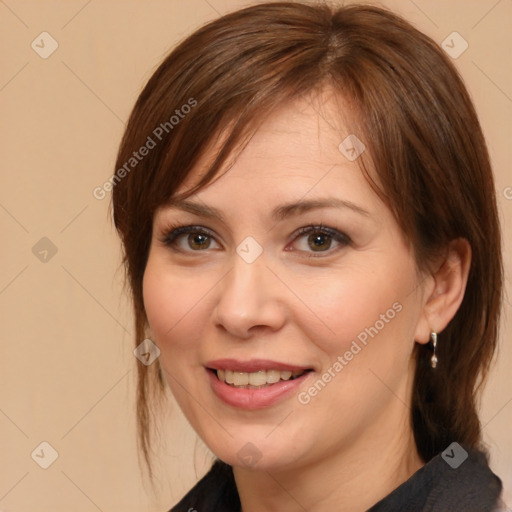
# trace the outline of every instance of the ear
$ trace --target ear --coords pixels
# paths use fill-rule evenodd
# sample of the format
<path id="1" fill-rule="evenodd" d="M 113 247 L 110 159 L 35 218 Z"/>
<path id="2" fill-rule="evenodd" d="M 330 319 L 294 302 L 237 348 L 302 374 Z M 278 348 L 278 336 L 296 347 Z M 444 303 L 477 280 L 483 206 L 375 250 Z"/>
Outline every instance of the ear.
<path id="1" fill-rule="evenodd" d="M 471 246 L 465 238 L 456 238 L 450 243 L 446 257 L 441 263 L 436 272 L 425 281 L 424 292 L 424 301 L 415 333 L 415 341 L 424 344 L 429 342 L 431 331 L 442 332 L 455 315 L 461 304 L 464 297 L 471 261 Z"/>

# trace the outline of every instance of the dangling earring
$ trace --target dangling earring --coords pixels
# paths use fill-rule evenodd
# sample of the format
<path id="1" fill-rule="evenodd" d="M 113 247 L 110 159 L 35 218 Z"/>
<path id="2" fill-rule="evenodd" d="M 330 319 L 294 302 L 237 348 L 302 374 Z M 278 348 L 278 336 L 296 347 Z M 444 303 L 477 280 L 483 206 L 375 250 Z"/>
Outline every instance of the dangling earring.
<path id="1" fill-rule="evenodd" d="M 438 361 L 438 359 L 436 355 L 437 339 L 437 334 L 434 330 L 431 333 L 431 339 L 433 347 L 433 354 L 431 358 L 431 366 L 432 368 L 436 368 Z"/>

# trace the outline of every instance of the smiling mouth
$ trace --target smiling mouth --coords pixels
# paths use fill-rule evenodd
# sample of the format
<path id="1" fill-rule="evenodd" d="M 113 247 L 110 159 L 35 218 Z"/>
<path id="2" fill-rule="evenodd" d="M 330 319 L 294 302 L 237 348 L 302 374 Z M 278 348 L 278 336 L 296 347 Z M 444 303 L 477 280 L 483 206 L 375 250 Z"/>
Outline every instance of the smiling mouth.
<path id="1" fill-rule="evenodd" d="M 304 370 L 289 371 L 273 370 L 261 370 L 254 372 L 244 372 L 221 369 L 213 370 L 210 370 L 215 374 L 220 381 L 232 387 L 242 389 L 260 389 L 269 387 L 279 382 L 293 380 L 300 377 L 311 370 L 308 369 Z"/>

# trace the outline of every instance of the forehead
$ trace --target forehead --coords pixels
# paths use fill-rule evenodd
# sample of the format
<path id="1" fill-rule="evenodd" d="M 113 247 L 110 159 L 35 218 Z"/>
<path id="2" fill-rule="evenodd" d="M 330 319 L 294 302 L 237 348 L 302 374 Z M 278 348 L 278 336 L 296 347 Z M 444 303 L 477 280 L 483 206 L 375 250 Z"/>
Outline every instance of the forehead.
<path id="1" fill-rule="evenodd" d="M 362 174 L 358 159 L 348 158 L 346 141 L 351 141 L 354 136 L 349 127 L 349 110 L 339 96 L 328 90 L 297 99 L 270 113 L 263 121 L 244 147 L 240 147 L 232 153 L 212 182 L 202 188 L 199 192 L 202 197 L 232 193 L 244 186 L 253 193 L 260 191 L 273 195 L 285 188 L 302 195 L 306 189 L 327 190 L 332 187 L 370 189 Z M 231 126 L 217 135 L 202 156 L 201 160 L 189 174 L 176 193 L 181 194 L 195 186 L 206 173 L 226 139 Z"/>

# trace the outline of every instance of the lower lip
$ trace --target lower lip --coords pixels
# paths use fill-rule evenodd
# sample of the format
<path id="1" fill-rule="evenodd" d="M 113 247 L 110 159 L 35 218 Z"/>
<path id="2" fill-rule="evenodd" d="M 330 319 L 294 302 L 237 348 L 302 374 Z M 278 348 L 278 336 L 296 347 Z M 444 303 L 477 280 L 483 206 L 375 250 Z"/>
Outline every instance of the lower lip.
<path id="1" fill-rule="evenodd" d="M 215 371 L 207 370 L 213 391 L 222 401 L 231 406 L 243 409 L 252 410 L 269 407 L 281 401 L 298 389 L 311 372 L 307 372 L 299 377 L 292 380 L 284 381 L 279 382 L 260 389 L 238 388 L 227 384 L 219 380 Z"/>

